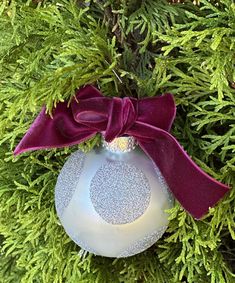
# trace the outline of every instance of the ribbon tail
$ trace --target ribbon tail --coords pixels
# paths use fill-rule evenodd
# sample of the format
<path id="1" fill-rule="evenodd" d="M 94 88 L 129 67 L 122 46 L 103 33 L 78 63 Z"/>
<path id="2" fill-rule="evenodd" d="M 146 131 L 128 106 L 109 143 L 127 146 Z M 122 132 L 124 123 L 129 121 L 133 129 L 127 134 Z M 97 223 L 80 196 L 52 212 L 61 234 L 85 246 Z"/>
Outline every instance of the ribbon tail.
<path id="1" fill-rule="evenodd" d="M 69 146 L 81 143 L 82 142 L 95 135 L 97 131 L 86 126 L 78 123 L 74 120 L 71 108 L 67 106 L 67 102 L 59 103 L 58 104 L 53 113 L 53 120 L 48 114 L 47 116 L 45 107 L 43 107 L 40 113 L 35 120 L 25 135 L 17 146 L 14 151 L 14 156 L 30 150 L 35 150 L 53 148 L 57 148 Z"/>
<path id="2" fill-rule="evenodd" d="M 190 214 L 197 219 L 199 219 L 207 213 L 210 207 L 212 207 L 228 192 L 229 187 L 217 181 L 208 175 L 203 171 L 194 163 L 174 137 L 167 132 L 158 128 L 151 128 L 150 131 L 153 135 L 151 140 L 141 137 L 137 138 L 140 146 L 151 159 L 156 163 L 169 186 L 170 189 L 175 197 Z"/>

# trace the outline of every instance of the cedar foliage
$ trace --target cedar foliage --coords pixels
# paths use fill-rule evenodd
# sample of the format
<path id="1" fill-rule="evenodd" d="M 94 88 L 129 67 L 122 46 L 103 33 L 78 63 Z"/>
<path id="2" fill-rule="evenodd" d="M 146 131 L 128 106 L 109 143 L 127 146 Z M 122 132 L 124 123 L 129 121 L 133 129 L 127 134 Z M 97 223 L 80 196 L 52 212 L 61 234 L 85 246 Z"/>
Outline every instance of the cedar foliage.
<path id="1" fill-rule="evenodd" d="M 234 255 L 235 225 L 235 194 L 233 189 L 202 221 L 195 221 L 176 203 L 169 213 L 170 224 L 166 234 L 153 247 L 138 255 L 127 259 L 110 259 L 79 252 L 79 248 L 68 237 L 59 223 L 54 206 L 54 188 L 57 176 L 67 157 L 79 147 L 84 150 L 89 150 L 100 141 L 98 137 L 79 146 L 61 149 L 26 153 L 14 159 L 12 151 L 36 116 L 44 103 L 49 112 L 57 102 L 72 99 L 75 89 L 86 84 L 95 84 L 108 96 L 130 96 L 141 97 L 158 95 L 165 92 L 173 92 L 178 107 L 177 116 L 172 132 L 196 162 L 208 173 L 217 179 L 233 186 L 235 182 L 235 122 L 235 66 L 235 5 L 232 0 L 201 0 L 198 6 L 189 1 L 172 5 L 164 0 L 97 0 L 89 1 L 61 0 L 0 0 L 0 135 L 0 240 L 0 282 L 45 283 L 77 282 L 82 283 L 140 283 L 144 282 L 155 283 L 187 282 L 192 283 L 235 283 Z"/>

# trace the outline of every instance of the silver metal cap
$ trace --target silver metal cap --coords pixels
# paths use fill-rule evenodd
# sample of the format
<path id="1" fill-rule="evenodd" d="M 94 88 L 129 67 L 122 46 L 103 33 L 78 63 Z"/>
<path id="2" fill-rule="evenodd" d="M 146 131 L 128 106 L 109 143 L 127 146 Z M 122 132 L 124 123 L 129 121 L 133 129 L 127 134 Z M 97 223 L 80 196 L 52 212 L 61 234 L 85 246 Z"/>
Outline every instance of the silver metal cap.
<path id="1" fill-rule="evenodd" d="M 116 138 L 111 142 L 106 142 L 103 138 L 102 142 L 102 146 L 107 150 L 114 153 L 124 153 L 129 152 L 135 149 L 136 145 L 136 141 L 134 137 L 128 136 L 126 137 L 120 137 Z"/>

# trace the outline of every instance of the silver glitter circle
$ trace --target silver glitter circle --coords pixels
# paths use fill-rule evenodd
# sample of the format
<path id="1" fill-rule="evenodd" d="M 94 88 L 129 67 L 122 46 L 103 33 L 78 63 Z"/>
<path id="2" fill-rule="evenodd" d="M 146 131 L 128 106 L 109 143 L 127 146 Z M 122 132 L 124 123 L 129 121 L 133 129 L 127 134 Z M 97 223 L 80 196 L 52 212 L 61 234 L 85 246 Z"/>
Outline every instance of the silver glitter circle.
<path id="1" fill-rule="evenodd" d="M 99 168 L 96 173 L 91 182 L 90 189 L 90 197 L 93 205 L 97 213 L 107 222 L 111 224 L 122 224 L 131 223 L 142 215 L 149 205 L 151 194 L 151 189 L 148 180 L 143 172 L 138 168 L 133 165 L 127 164 L 123 162 L 108 162 Z"/>
<path id="2" fill-rule="evenodd" d="M 156 242 L 160 239 L 165 232 L 167 228 L 167 226 L 164 226 L 153 232 L 141 239 L 137 241 L 129 247 L 118 256 L 118 258 L 125 257 L 127 257 L 135 255 L 141 252 L 142 252 L 150 247 Z"/>
<path id="3" fill-rule="evenodd" d="M 73 195 L 76 188 L 76 184 L 81 174 L 83 167 L 85 157 L 84 153 L 80 151 L 76 151 L 76 152 L 72 154 L 64 165 L 58 177 L 55 189 L 55 198 L 56 210 L 59 217 L 61 218 L 65 208 L 67 207 Z"/>

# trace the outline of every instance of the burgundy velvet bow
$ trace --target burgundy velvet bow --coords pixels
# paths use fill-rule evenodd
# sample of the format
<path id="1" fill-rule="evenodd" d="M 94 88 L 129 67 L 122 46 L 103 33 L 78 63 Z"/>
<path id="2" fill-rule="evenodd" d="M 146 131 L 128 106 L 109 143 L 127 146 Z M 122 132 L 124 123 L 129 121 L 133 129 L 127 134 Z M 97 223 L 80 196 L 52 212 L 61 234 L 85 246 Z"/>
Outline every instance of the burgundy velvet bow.
<path id="1" fill-rule="evenodd" d="M 175 116 L 176 108 L 172 95 L 168 94 L 158 97 L 140 99 L 130 98 L 126 97 L 122 99 L 117 97 L 112 98 L 104 97 L 95 87 L 87 86 L 78 91 L 70 106 L 67 106 L 67 102 L 59 103 L 53 111 L 53 119 L 45 113 L 45 107 L 41 112 L 16 148 L 13 154 L 19 154 L 25 151 L 47 148 L 55 148 L 69 146 L 80 143 L 100 132 L 108 142 L 119 136 L 127 135 L 135 137 L 143 151 L 156 163 L 175 197 L 188 212 L 198 219 L 207 213 L 208 209 L 213 206 L 222 198 L 229 188 L 221 183 L 215 180 L 200 169 L 189 157 L 178 142 L 169 132 Z"/>

